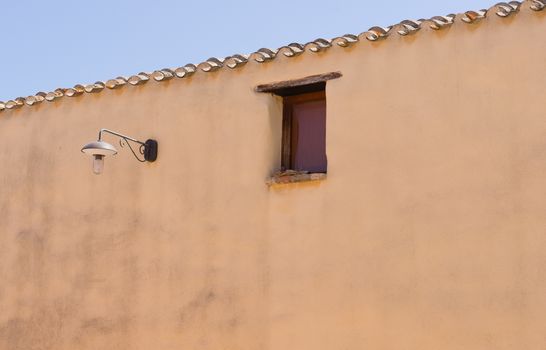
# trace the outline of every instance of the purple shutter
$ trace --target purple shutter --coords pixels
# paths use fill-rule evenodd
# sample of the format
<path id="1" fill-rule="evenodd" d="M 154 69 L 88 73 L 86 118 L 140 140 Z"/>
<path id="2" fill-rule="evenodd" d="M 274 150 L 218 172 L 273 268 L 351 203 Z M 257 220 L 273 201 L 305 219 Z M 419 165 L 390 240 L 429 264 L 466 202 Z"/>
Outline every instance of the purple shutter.
<path id="1" fill-rule="evenodd" d="M 310 172 L 323 173 L 327 171 L 326 146 L 326 100 L 307 101 L 293 104 L 292 117 L 292 162 L 294 170 L 305 170 Z"/>

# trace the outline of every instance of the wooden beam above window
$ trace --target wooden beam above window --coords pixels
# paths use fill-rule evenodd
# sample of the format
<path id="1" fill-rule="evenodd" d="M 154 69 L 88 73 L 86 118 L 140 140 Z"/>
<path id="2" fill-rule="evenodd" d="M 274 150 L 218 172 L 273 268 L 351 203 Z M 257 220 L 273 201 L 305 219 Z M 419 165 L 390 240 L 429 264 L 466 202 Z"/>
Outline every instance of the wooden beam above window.
<path id="1" fill-rule="evenodd" d="M 338 78 L 342 76 L 341 72 L 329 72 L 329 73 L 314 75 L 298 79 L 277 82 L 258 85 L 255 89 L 256 92 L 265 93 L 273 93 L 282 96 L 286 96 L 308 92 L 324 90 L 325 83 L 326 81 Z"/>

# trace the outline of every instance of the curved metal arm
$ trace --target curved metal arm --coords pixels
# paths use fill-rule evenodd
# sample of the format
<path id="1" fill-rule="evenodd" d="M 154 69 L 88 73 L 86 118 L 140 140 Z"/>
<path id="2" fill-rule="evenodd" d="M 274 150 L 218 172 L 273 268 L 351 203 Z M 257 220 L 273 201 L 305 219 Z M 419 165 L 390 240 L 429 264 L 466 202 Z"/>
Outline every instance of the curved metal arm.
<path id="1" fill-rule="evenodd" d="M 109 133 L 116 136 L 120 137 L 126 140 L 132 141 L 136 143 L 138 143 L 142 145 L 144 145 L 146 144 L 142 142 L 125 135 L 118 133 L 108 129 L 100 129 L 98 137 L 98 141 L 101 141 L 102 133 L 104 132 Z"/>
<path id="2" fill-rule="evenodd" d="M 148 160 L 146 156 L 146 150 L 147 144 L 145 143 L 130 137 L 126 135 L 121 134 L 108 129 L 100 129 L 98 137 L 98 141 L 101 141 L 102 135 L 103 132 L 111 134 L 120 137 L 119 145 L 124 148 L 124 142 L 128 146 L 136 159 L 140 162 L 145 162 Z M 139 153 L 145 158 L 140 158 L 133 149 L 129 141 L 139 144 Z"/>
<path id="3" fill-rule="evenodd" d="M 119 143 L 121 148 L 125 147 L 124 146 L 125 143 L 129 148 L 133 154 L 135 158 L 136 159 L 140 162 L 146 162 L 146 158 L 145 154 L 146 146 L 145 144 L 140 144 L 139 149 L 139 153 L 144 157 L 143 159 L 139 158 L 129 142 L 133 140 L 131 140 L 121 137 Z M 137 142 L 138 141 L 133 141 L 135 142 Z"/>

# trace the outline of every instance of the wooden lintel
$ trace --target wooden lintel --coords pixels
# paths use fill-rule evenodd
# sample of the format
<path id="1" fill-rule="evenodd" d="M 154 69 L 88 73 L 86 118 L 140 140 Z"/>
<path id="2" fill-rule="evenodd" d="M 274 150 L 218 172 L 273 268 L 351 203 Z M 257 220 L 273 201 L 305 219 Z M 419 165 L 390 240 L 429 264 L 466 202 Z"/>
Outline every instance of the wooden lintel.
<path id="1" fill-rule="evenodd" d="M 275 92 L 283 89 L 290 88 L 298 87 L 308 85 L 320 83 L 330 80 L 338 78 L 342 76 L 341 72 L 329 72 L 329 73 L 314 75 L 298 79 L 283 81 L 265 84 L 257 85 L 254 91 L 264 93 L 271 92 Z"/>

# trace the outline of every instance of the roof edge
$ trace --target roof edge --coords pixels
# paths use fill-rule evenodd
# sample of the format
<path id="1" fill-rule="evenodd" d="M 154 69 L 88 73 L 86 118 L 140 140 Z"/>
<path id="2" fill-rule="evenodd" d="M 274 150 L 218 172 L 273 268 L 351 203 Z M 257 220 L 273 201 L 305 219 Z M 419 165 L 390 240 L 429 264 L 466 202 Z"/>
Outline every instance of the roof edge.
<path id="1" fill-rule="evenodd" d="M 526 0 L 521 1 L 500 2 L 488 8 L 475 11 L 470 10 L 458 15 L 435 16 L 428 19 L 410 20 L 404 20 L 397 24 L 385 27 L 375 26 L 357 35 L 353 34 L 346 34 L 329 40 L 321 38 L 304 44 L 296 43 L 291 43 L 275 49 L 262 48 L 250 54 L 237 54 L 223 58 L 212 57 L 196 65 L 190 63 L 174 69 L 166 68 L 149 73 L 143 72 L 127 77 L 118 77 L 104 82 L 100 81 L 85 85 L 78 84 L 70 88 L 58 88 L 50 92 L 41 92 L 25 97 L 18 97 L 6 102 L 0 101 L 0 113 L 10 110 L 15 110 L 25 106 L 32 106 L 37 105 L 45 101 L 52 102 L 65 97 L 75 97 L 83 94 L 98 93 L 106 89 L 118 89 L 128 85 L 136 86 L 145 84 L 152 80 L 163 82 L 175 78 L 181 79 L 189 77 L 198 72 L 208 73 L 227 68 L 232 69 L 241 68 L 250 61 L 261 63 L 267 63 L 282 55 L 289 58 L 298 56 L 305 52 L 317 53 L 325 51 L 335 45 L 342 47 L 349 47 L 363 40 L 374 42 L 386 39 L 396 34 L 403 36 L 411 35 L 426 27 L 436 30 L 441 30 L 452 26 L 458 18 L 464 24 L 472 25 L 493 14 L 502 18 L 511 17 L 519 12 L 523 7 L 536 12 L 543 11 L 546 7 L 546 0 Z"/>

